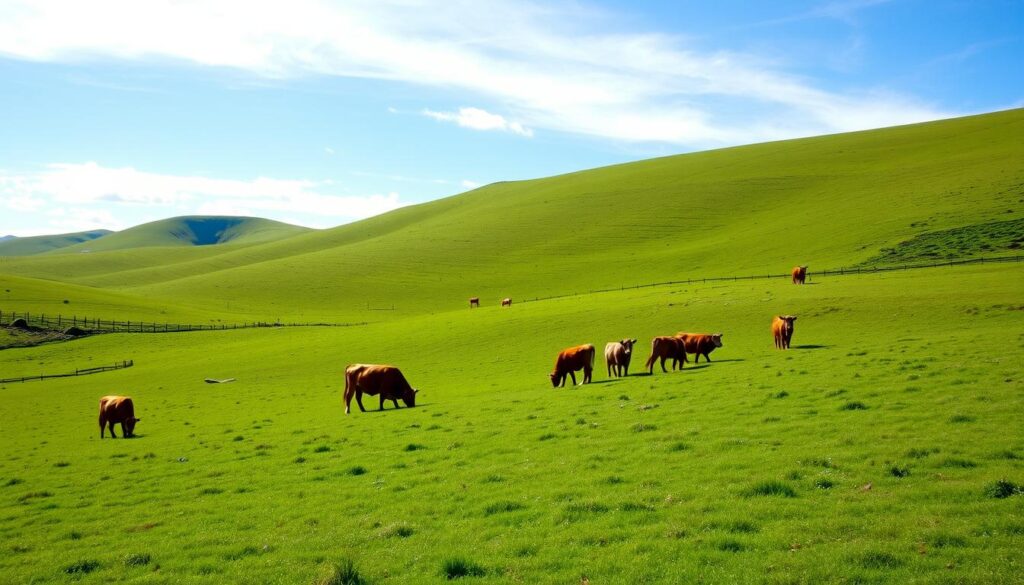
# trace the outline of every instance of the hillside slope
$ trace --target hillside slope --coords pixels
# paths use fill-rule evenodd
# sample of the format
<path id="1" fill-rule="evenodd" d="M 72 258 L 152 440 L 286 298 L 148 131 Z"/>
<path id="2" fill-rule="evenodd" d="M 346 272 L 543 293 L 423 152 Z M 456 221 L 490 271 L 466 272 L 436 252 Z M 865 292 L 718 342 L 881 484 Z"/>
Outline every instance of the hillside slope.
<path id="1" fill-rule="evenodd" d="M 18 238 L 11 236 L 0 237 L 0 256 L 28 256 L 62 249 L 79 244 L 91 242 L 114 232 L 103 229 L 80 232 L 52 235 L 24 237 Z"/>
<path id="2" fill-rule="evenodd" d="M 111 234 L 101 241 L 69 247 L 58 252 L 76 253 L 87 250 L 93 252 L 168 246 L 207 246 L 225 244 L 248 244 L 279 240 L 312 230 L 307 228 L 261 218 L 222 216 L 181 216 L 144 224 Z"/>
<path id="3" fill-rule="evenodd" d="M 779 273 L 800 262 L 816 269 L 856 264 L 878 256 L 882 250 L 933 232 L 1019 220 L 1024 200 L 1024 109 L 977 116 L 894 128 L 740 147 L 661 158 L 534 180 L 493 184 L 466 194 L 400 210 L 346 226 L 252 246 L 184 255 L 169 250 L 163 263 L 154 255 L 129 261 L 121 252 L 98 253 L 86 261 L 78 257 L 51 263 L 40 258 L 8 261 L 6 271 L 41 278 L 54 278 L 190 303 L 230 300 L 272 318 L 383 318 L 461 306 L 467 296 L 480 296 L 489 304 L 504 296 L 522 299 L 691 277 Z M 1010 250 L 985 250 L 986 254 L 1014 252 Z"/>

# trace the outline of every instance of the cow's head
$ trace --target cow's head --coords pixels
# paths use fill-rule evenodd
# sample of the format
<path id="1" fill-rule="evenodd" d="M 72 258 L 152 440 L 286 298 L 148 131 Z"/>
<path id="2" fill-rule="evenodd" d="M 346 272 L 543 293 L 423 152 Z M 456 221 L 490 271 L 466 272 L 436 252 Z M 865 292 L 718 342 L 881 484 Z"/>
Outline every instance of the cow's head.
<path id="1" fill-rule="evenodd" d="M 716 334 L 712 334 L 711 337 L 713 343 L 715 347 L 722 347 L 722 339 L 723 333 L 718 333 Z"/>
<path id="2" fill-rule="evenodd" d="M 552 372 L 549 376 L 551 380 L 553 387 L 557 388 L 558 387 L 562 377 L 555 372 Z"/>
<path id="3" fill-rule="evenodd" d="M 125 436 L 130 437 L 134 436 L 134 429 L 137 422 L 142 420 L 138 418 L 132 417 L 125 420 L 124 423 Z"/>
<path id="4" fill-rule="evenodd" d="M 418 389 L 411 389 L 411 391 L 406 393 L 406 396 L 403 397 L 403 401 L 407 407 L 415 407 L 416 396 L 418 392 Z"/>
<path id="5" fill-rule="evenodd" d="M 636 339 L 624 339 L 619 342 L 624 346 L 626 355 L 631 355 L 632 350 L 634 345 L 637 341 Z"/>
<path id="6" fill-rule="evenodd" d="M 779 315 L 779 318 L 787 323 L 787 325 L 792 326 L 794 321 L 798 318 L 797 317 L 792 315 Z"/>

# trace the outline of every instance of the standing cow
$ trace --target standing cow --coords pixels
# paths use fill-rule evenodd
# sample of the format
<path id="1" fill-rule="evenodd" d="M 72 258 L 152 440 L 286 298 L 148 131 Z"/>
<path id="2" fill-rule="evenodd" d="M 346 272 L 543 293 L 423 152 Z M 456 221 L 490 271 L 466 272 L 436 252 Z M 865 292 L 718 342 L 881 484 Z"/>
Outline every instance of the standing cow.
<path id="1" fill-rule="evenodd" d="M 696 354 L 694 361 L 695 364 L 699 362 L 699 358 L 702 354 L 708 363 L 710 361 L 709 354 L 716 348 L 722 347 L 722 333 L 710 334 L 696 334 L 679 332 L 676 337 L 683 341 L 684 349 L 687 354 Z"/>
<path id="2" fill-rule="evenodd" d="M 790 347 L 790 342 L 794 328 L 794 322 L 798 317 L 790 315 L 779 315 L 773 319 L 772 326 L 772 332 L 776 349 L 786 349 Z"/>
<path id="3" fill-rule="evenodd" d="M 666 359 L 673 359 L 673 370 L 678 366 L 682 370 L 682 364 L 687 362 L 686 354 L 683 342 L 679 337 L 667 336 L 660 336 L 652 339 L 652 344 L 651 355 L 644 366 L 652 375 L 655 361 L 659 359 L 663 372 L 667 372 L 665 365 Z"/>
<path id="4" fill-rule="evenodd" d="M 101 431 L 101 439 L 104 438 L 104 430 L 109 424 L 109 430 L 112 438 L 117 438 L 114 429 L 114 424 L 121 424 L 122 436 L 128 438 L 134 436 L 134 428 L 140 419 L 135 417 L 133 401 L 130 397 L 110 395 L 99 398 L 99 424 Z"/>
<path id="5" fill-rule="evenodd" d="M 572 378 L 573 385 L 577 385 L 574 372 L 581 369 L 584 371 L 583 384 L 590 383 L 596 351 L 593 345 L 589 344 L 568 348 L 558 354 L 554 370 L 549 376 L 554 387 L 564 386 L 567 375 Z"/>
<path id="6" fill-rule="evenodd" d="M 614 370 L 616 376 L 628 376 L 628 368 L 630 363 L 633 346 L 638 340 L 628 338 L 615 342 L 610 342 L 606 344 L 605 353 L 605 358 L 608 370 L 608 376 L 611 377 Z"/>
<path id="7" fill-rule="evenodd" d="M 805 284 L 806 275 L 808 266 L 806 265 L 802 265 L 792 268 L 792 280 L 793 284 Z"/>
<path id="8" fill-rule="evenodd" d="M 473 297 L 469 299 L 469 304 L 470 308 L 476 307 L 479 308 L 479 297 Z"/>
<path id="9" fill-rule="evenodd" d="M 398 399 L 402 399 L 407 407 L 414 407 L 418 390 L 411 387 L 400 370 L 396 367 L 388 365 L 353 364 L 348 366 L 345 371 L 345 382 L 344 399 L 346 416 L 350 411 L 350 402 L 354 394 L 361 411 L 366 412 L 361 400 L 363 393 L 371 396 L 380 395 L 380 403 L 379 410 L 383 410 L 385 400 L 391 400 L 394 404 L 395 408 L 399 408 Z"/>
<path id="10" fill-rule="evenodd" d="M 511 306 L 512 302 L 511 298 L 503 298 L 501 302 L 501 307 Z"/>

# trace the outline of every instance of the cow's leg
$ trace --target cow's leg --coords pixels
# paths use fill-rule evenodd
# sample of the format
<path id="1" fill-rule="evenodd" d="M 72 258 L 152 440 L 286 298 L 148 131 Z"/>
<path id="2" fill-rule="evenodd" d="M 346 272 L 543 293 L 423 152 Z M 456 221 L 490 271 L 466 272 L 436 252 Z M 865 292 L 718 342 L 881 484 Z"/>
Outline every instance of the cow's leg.
<path id="1" fill-rule="evenodd" d="M 610 362 L 608 362 L 607 365 L 607 373 L 608 377 L 612 377 L 612 373 L 613 367 L 616 371 L 616 376 L 617 374 L 618 366 L 614 365 Z"/>
<path id="2" fill-rule="evenodd" d="M 577 381 L 575 377 L 573 369 L 572 371 L 571 369 L 568 373 L 570 377 L 571 375 L 573 386 L 577 386 Z M 564 377 L 563 380 L 564 382 Z"/>
<path id="3" fill-rule="evenodd" d="M 710 363 L 710 359 L 709 354 L 711 352 L 703 354 L 706 360 L 706 362 Z"/>
<path id="4" fill-rule="evenodd" d="M 392 398 L 391 401 L 392 399 L 393 404 L 396 409 L 400 408 L 400 406 L 397 400 L 397 399 Z"/>
<path id="5" fill-rule="evenodd" d="M 624 377 L 628 376 L 628 363 L 622 366 L 622 371 L 620 375 Z"/>
<path id="6" fill-rule="evenodd" d="M 588 368 L 584 370 L 584 378 L 583 383 L 586 384 L 590 383 L 592 379 L 592 369 Z"/>
<path id="7" fill-rule="evenodd" d="M 106 422 L 102 416 L 100 416 L 99 420 L 99 424 L 101 431 L 101 439 L 104 438 L 104 434 L 106 425 Z"/>
<path id="8" fill-rule="evenodd" d="M 365 412 L 366 411 L 362 402 L 362 398 L 363 392 L 358 386 L 356 389 L 356 399 L 361 412 Z"/>
<path id="9" fill-rule="evenodd" d="M 381 393 L 380 396 L 379 406 L 379 410 L 383 410 L 384 408 L 385 401 L 385 397 L 383 393 Z"/>
<path id="10" fill-rule="evenodd" d="M 112 438 L 117 438 L 115 432 L 114 427 L 115 429 L 115 422 L 111 420 L 112 421 L 108 421 L 109 431 Z"/>
<path id="11" fill-rule="evenodd" d="M 660 360 L 661 367 L 663 370 L 663 372 L 667 373 L 668 371 L 665 367 L 665 365 L 666 357 L 661 357 Z"/>

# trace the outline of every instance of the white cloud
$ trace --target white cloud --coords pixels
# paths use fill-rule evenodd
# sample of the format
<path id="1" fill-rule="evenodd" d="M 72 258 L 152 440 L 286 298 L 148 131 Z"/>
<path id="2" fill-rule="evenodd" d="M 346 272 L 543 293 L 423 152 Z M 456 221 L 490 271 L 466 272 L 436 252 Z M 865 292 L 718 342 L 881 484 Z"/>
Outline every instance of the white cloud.
<path id="1" fill-rule="evenodd" d="M 500 115 L 491 113 L 481 109 L 472 107 L 464 107 L 455 112 L 441 112 L 424 109 L 421 114 L 439 121 L 453 122 L 462 127 L 483 131 L 492 130 L 505 131 L 527 137 L 533 137 L 533 131 L 518 122 L 510 122 Z"/>
<path id="2" fill-rule="evenodd" d="M 698 50 L 679 37 L 653 33 L 616 33 L 617 18 L 574 2 L 551 3 L 493 0 L 484 6 L 468 0 L 425 1 L 421 0 L 292 0 L 287 3 L 255 3 L 232 0 L 183 1 L 171 0 L 13 0 L 0 10 L 0 55 L 33 60 L 70 62 L 106 58 L 132 60 L 169 59 L 206 66 L 227 67 L 277 79 L 309 75 L 362 77 L 449 88 L 469 95 L 491 109 L 514 113 L 516 123 L 487 112 L 434 112 L 469 128 L 501 129 L 526 135 L 533 128 L 544 128 L 628 141 L 659 141 L 698 147 L 861 129 L 953 116 L 909 97 L 870 91 L 828 91 L 749 54 Z M 822 5 L 807 17 L 848 19 L 859 10 L 886 0 L 845 0 Z M 721 109 L 722 101 L 733 104 L 728 111 Z"/>
<path id="3" fill-rule="evenodd" d="M 478 182 L 466 179 L 461 181 L 461 185 L 464 189 L 469 190 L 478 188 L 483 185 Z"/>
<path id="4" fill-rule="evenodd" d="M 334 182 L 267 178 L 243 180 L 152 173 L 128 167 L 116 168 L 104 167 L 94 162 L 49 164 L 42 172 L 21 174 L 0 170 L 0 208 L 12 211 L 37 211 L 49 207 L 48 220 L 50 228 L 69 227 L 68 231 L 99 228 L 117 229 L 164 215 L 206 214 L 251 215 L 271 218 L 305 216 L 304 225 L 338 224 L 383 213 L 405 205 L 397 193 L 358 195 L 339 193 Z M 16 220 L 10 212 L 0 214 L 4 220 Z M 146 220 L 125 220 L 144 213 Z M 34 228 L 33 233 L 48 231 Z M 6 229 L 18 229 L 13 225 Z"/>

